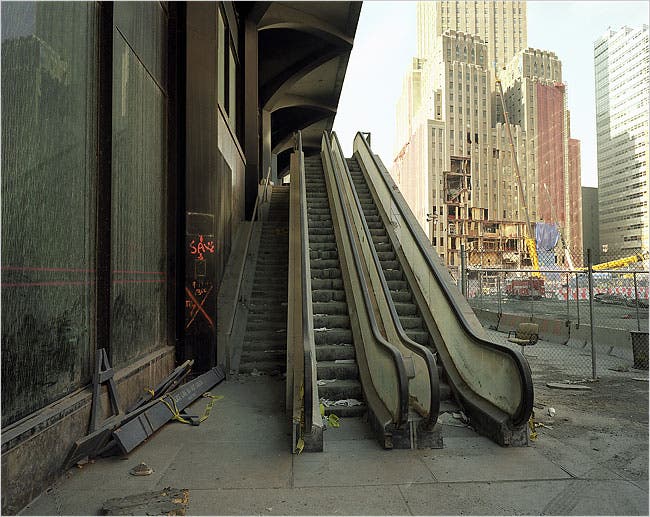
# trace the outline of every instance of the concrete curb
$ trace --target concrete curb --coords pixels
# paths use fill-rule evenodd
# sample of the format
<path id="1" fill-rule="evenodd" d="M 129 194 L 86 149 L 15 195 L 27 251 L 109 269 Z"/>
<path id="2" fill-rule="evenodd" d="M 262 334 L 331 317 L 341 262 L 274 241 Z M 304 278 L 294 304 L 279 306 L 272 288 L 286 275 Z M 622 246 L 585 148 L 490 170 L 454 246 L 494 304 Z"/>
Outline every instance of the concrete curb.
<path id="1" fill-rule="evenodd" d="M 516 314 L 503 314 L 499 317 L 498 313 L 484 309 L 475 309 L 475 313 L 484 327 L 506 333 L 515 330 L 520 323 L 525 322 L 539 323 L 539 335 L 540 339 L 554 343 L 571 346 L 577 348 L 584 348 L 590 346 L 591 337 L 589 325 L 582 324 L 578 326 L 563 320 L 536 317 L 532 318 L 528 315 Z M 618 357 L 629 361 L 633 360 L 631 332 L 627 330 L 604 327 L 594 327 L 594 342 L 597 352 Z"/>

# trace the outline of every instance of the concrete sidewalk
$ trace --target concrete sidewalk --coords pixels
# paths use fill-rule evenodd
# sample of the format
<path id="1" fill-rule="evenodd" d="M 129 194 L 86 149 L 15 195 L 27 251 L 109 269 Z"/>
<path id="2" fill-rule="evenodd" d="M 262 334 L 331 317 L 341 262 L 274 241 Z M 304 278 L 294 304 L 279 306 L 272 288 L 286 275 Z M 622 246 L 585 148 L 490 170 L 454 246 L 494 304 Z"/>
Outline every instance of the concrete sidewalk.
<path id="1" fill-rule="evenodd" d="M 61 480 L 23 510 L 22 515 L 97 515 L 106 499 L 137 494 L 167 487 L 189 489 L 188 515 L 318 515 L 545 514 L 648 514 L 647 421 L 636 430 L 646 428 L 633 447 L 639 461 L 646 464 L 637 476 L 624 472 L 624 466 L 609 462 L 612 451 L 628 451 L 632 445 L 627 437 L 596 452 L 592 437 L 572 434 L 567 441 L 560 425 L 553 430 L 539 429 L 539 439 L 526 448 L 503 448 L 478 435 L 447 414 L 442 416 L 445 447 L 441 450 L 381 450 L 361 420 L 343 420 L 341 428 L 325 430 L 325 452 L 297 455 L 289 453 L 290 428 L 283 411 L 283 381 L 280 377 L 242 377 L 219 384 L 211 393 L 225 396 L 215 403 L 211 416 L 197 428 L 173 421 L 125 459 L 106 458 L 68 472 Z M 149 477 L 133 477 L 127 472 L 141 461 L 155 469 Z M 200 400 L 192 407 L 194 413 L 201 413 L 207 399 Z M 558 416 L 566 411 L 569 418 L 576 419 L 562 404 L 556 404 Z M 609 419 L 600 414 L 592 420 Z M 647 412 L 647 382 L 645 404 Z"/>

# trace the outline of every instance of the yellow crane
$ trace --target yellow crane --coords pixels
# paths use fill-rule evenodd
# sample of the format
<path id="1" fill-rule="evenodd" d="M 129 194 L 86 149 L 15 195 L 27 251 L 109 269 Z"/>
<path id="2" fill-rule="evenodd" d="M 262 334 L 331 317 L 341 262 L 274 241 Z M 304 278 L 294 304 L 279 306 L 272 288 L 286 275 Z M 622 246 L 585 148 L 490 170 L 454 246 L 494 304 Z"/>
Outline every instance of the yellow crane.
<path id="1" fill-rule="evenodd" d="M 525 238 L 525 241 L 529 255 L 531 259 L 533 271 L 532 274 L 533 277 L 540 277 L 539 268 L 539 261 L 536 248 L 536 244 L 528 209 L 526 198 L 526 194 L 521 179 L 517 156 L 512 136 L 502 88 L 501 81 L 497 79 L 496 82 L 499 90 L 504 117 L 506 130 L 508 137 L 514 164 L 517 182 L 519 187 L 520 197 L 524 210 L 526 221 L 528 234 Z"/>

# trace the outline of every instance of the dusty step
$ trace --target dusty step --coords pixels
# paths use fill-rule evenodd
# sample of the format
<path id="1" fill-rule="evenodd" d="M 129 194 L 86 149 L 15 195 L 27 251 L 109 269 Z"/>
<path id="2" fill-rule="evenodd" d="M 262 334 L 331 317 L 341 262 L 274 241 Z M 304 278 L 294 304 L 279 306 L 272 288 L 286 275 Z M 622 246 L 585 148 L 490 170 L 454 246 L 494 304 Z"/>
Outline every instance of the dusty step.
<path id="1" fill-rule="evenodd" d="M 256 362 L 273 362 L 280 363 L 286 359 L 286 350 L 275 350 L 271 349 L 263 350 L 249 350 L 243 349 L 241 356 L 241 362 L 247 363 Z"/>
<path id="2" fill-rule="evenodd" d="M 317 379 L 358 379 L 358 368 L 355 360 L 351 359 L 349 360 L 343 359 L 345 360 L 323 361 L 318 361 L 317 366 Z"/>
<path id="3" fill-rule="evenodd" d="M 310 250 L 321 251 L 319 252 L 328 251 L 336 251 L 337 249 L 336 244 L 332 244 L 331 242 L 314 242 L 309 245 Z"/>
<path id="4" fill-rule="evenodd" d="M 312 279 L 328 279 L 341 278 L 341 270 L 338 268 L 329 268 L 325 269 L 319 268 L 311 268 Z"/>
<path id="5" fill-rule="evenodd" d="M 312 270 L 317 269 L 326 269 L 337 268 L 339 267 L 339 263 L 338 259 L 315 259 L 310 261 L 310 266 Z"/>
<path id="6" fill-rule="evenodd" d="M 402 279 L 403 277 L 402 271 L 399 269 L 384 269 L 383 271 L 385 277 L 387 281 L 397 281 Z M 390 288 L 390 283 L 389 286 Z"/>
<path id="7" fill-rule="evenodd" d="M 427 331 L 421 330 L 409 329 L 405 329 L 408 336 L 414 341 L 422 345 L 426 345 L 428 342 L 429 335 Z"/>
<path id="8" fill-rule="evenodd" d="M 330 259 L 338 261 L 339 258 L 337 250 L 321 250 L 323 251 L 311 250 L 310 253 L 310 260 L 326 260 Z"/>
<path id="9" fill-rule="evenodd" d="M 393 300 L 398 315 L 403 316 L 409 316 L 417 314 L 417 308 L 415 304 L 411 303 L 403 303 L 397 302 Z"/>
<path id="10" fill-rule="evenodd" d="M 239 372 L 246 374 L 254 372 L 252 371 L 262 372 L 269 375 L 278 375 L 282 373 L 286 370 L 286 363 L 271 361 L 258 361 L 252 362 L 240 363 Z"/>
<path id="11" fill-rule="evenodd" d="M 336 239 L 332 230 L 329 234 L 322 234 L 314 235 L 310 233 L 309 238 L 310 248 L 312 245 L 312 243 L 336 243 Z"/>
<path id="12" fill-rule="evenodd" d="M 399 318 L 403 328 L 408 331 L 410 329 L 423 329 L 422 322 L 422 318 L 415 316 L 400 316 Z"/>
<path id="13" fill-rule="evenodd" d="M 325 398 L 331 400 L 353 399 L 362 400 L 362 388 L 360 383 L 358 380 L 348 379 L 320 379 L 323 380 L 329 380 L 333 381 L 318 386 L 319 398 Z"/>
<path id="14" fill-rule="evenodd" d="M 408 303 L 412 302 L 412 293 L 408 290 L 403 290 L 399 291 L 395 290 L 390 290 L 390 294 L 393 301 L 396 305 L 403 302 Z"/>
<path id="15" fill-rule="evenodd" d="M 313 301 L 313 309 L 314 314 L 343 315 L 348 315 L 348 310 L 347 303 L 344 301 L 339 302 L 335 301 L 321 302 Z"/>
<path id="16" fill-rule="evenodd" d="M 312 302 L 316 303 L 325 302 L 346 302 L 345 291 L 342 289 L 322 289 L 318 290 L 312 290 Z M 347 304 L 345 304 L 346 310 L 347 312 Z"/>
<path id="17" fill-rule="evenodd" d="M 349 359 L 355 359 L 355 350 L 353 345 L 349 344 L 338 344 L 334 345 L 322 345 L 316 346 L 316 361 L 331 361 Z"/>
<path id="18" fill-rule="evenodd" d="M 319 290 L 343 290 L 343 282 L 341 278 L 311 278 L 312 291 Z"/>
<path id="19" fill-rule="evenodd" d="M 333 414 L 341 418 L 348 418 L 359 417 L 365 414 L 367 410 L 366 404 L 361 400 L 362 404 L 357 406 L 339 406 L 325 407 L 324 412 L 326 416 Z"/>
<path id="20" fill-rule="evenodd" d="M 346 314 L 313 314 L 313 319 L 314 329 L 323 328 L 349 328 L 350 324 L 349 316 Z"/>
<path id="21" fill-rule="evenodd" d="M 348 344 L 352 342 L 352 333 L 350 329 L 340 328 L 327 328 L 324 330 L 314 330 L 314 339 L 316 345 L 327 344 Z"/>

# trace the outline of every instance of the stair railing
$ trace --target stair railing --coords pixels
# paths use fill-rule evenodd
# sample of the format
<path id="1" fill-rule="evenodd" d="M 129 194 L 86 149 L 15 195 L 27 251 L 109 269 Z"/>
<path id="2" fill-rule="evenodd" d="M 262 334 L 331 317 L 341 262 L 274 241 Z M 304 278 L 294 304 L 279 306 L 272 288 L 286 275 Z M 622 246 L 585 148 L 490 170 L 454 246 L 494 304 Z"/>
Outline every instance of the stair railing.
<path id="1" fill-rule="evenodd" d="M 388 321 L 384 321 L 384 329 L 392 324 L 394 329 L 392 333 L 396 335 L 396 341 L 402 346 L 402 354 L 413 359 L 413 377 L 409 383 L 409 390 L 411 405 L 424 419 L 423 423 L 426 428 L 431 429 L 437 421 L 440 404 L 440 390 L 438 372 L 435 357 L 431 350 L 412 340 L 406 333 L 401 323 L 382 268 L 355 186 L 336 133 L 332 131 L 332 148 L 344 181 L 346 182 L 353 197 L 352 201 L 353 205 L 359 213 L 363 232 L 367 240 L 371 263 L 368 267 L 374 266 L 384 295 L 384 299 L 389 311 Z"/>
<path id="2" fill-rule="evenodd" d="M 296 133 L 294 152 L 291 157 L 290 210 L 289 305 L 288 309 L 287 384 L 287 395 L 291 397 L 294 439 L 294 450 L 300 451 L 304 446 L 308 450 L 322 450 L 322 421 L 320 415 L 316 382 L 316 357 L 313 330 L 313 309 L 311 291 L 311 282 L 304 160 L 301 131 Z M 298 214 L 294 211 L 297 205 Z"/>
<path id="3" fill-rule="evenodd" d="M 358 315 L 361 310 L 365 313 L 371 332 L 369 337 L 372 343 L 365 341 L 361 347 L 355 346 L 358 361 L 367 361 L 372 387 L 365 382 L 361 363 L 359 366 L 367 404 L 381 426 L 386 426 L 389 422 L 382 421 L 387 409 L 393 424 L 397 429 L 408 422 L 409 401 L 408 378 L 403 356 L 397 347 L 387 341 L 381 333 L 371 297 L 372 292 L 366 280 L 366 274 L 354 235 L 351 217 L 344 198 L 342 180 L 334 163 L 334 159 L 328 134 L 324 131 L 321 150 L 328 189 L 338 203 L 342 215 L 344 228 L 347 235 L 343 237 L 349 245 L 353 264 L 348 264 L 348 268 L 353 268 L 361 288 L 352 294 L 361 297 L 361 303 L 353 304 Z M 327 174 L 328 169 L 333 176 L 334 184 Z M 391 365 L 393 375 L 389 375 Z M 343 250 L 339 249 L 340 254 L 344 255 Z M 333 219 L 337 216 L 333 212 Z"/>
<path id="4" fill-rule="evenodd" d="M 393 221 L 397 238 L 422 295 L 436 326 L 435 339 L 439 359 L 446 369 L 452 388 L 467 411 L 476 415 L 476 425 L 487 420 L 503 423 L 502 418 L 490 408 L 496 408 L 508 415 L 509 422 L 505 422 L 508 427 L 525 425 L 532 413 L 533 399 L 533 386 L 529 364 L 519 351 L 488 340 L 480 323 L 466 301 L 461 295 L 447 270 L 435 255 L 431 245 L 390 175 L 380 163 L 362 134 L 357 132 L 354 142 L 354 152 L 366 177 L 368 186 L 375 191 L 378 204 Z"/>
<path id="5" fill-rule="evenodd" d="M 241 290 L 243 279 L 246 260 L 242 260 L 237 271 L 236 283 L 234 292 L 236 293 L 237 307 L 228 314 L 224 327 L 224 342 L 226 346 L 226 365 L 229 372 L 230 369 L 231 337 L 236 316 L 240 305 L 244 302 Z M 250 248 L 253 231 L 258 213 L 258 208 L 262 203 L 267 201 L 271 170 L 270 166 L 258 189 L 258 192 L 247 232 L 243 249 L 245 250 L 244 257 L 248 255 Z"/>

